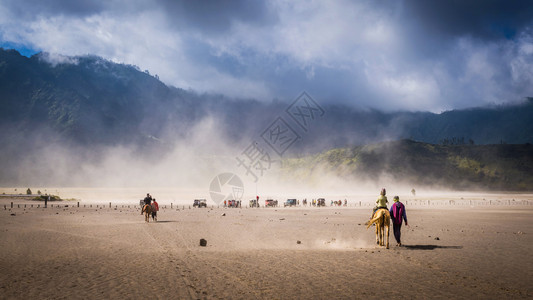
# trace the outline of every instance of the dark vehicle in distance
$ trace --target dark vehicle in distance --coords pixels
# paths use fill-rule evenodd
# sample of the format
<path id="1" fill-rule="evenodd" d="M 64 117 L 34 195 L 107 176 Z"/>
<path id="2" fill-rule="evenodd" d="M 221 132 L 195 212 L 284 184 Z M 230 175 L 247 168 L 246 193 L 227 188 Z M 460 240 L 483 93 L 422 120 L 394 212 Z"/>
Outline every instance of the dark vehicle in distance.
<path id="1" fill-rule="evenodd" d="M 278 200 L 268 199 L 266 200 L 265 201 L 265 207 L 277 207 L 278 205 Z"/>
<path id="2" fill-rule="evenodd" d="M 207 207 L 207 203 L 206 199 L 195 199 L 193 205 L 193 207 L 197 207 L 199 208 L 203 207 Z"/>
<path id="3" fill-rule="evenodd" d="M 286 199 L 288 200 L 284 203 L 284 207 L 289 206 L 289 207 L 296 206 L 297 206 L 297 199 Z"/>

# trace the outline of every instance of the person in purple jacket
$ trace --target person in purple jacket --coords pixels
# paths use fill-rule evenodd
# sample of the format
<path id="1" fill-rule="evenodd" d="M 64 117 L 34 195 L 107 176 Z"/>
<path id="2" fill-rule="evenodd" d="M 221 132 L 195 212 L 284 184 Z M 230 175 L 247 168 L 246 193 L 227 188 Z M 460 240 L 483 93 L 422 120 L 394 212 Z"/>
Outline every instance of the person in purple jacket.
<path id="1" fill-rule="evenodd" d="M 401 228 L 403 220 L 405 220 L 405 223 L 407 227 L 408 225 L 408 220 L 407 222 L 406 212 L 404 204 L 399 201 L 399 197 L 394 195 L 394 199 L 393 197 L 394 202 L 390 209 L 390 213 L 393 225 L 393 228 L 394 236 L 397 242 L 397 246 L 401 246 Z"/>

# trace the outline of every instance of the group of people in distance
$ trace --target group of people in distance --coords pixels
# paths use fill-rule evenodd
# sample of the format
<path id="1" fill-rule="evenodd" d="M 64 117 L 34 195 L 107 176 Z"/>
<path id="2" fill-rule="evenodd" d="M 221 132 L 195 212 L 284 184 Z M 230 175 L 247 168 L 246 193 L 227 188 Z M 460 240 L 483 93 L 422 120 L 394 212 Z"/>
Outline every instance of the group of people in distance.
<path id="1" fill-rule="evenodd" d="M 159 206 L 155 198 L 152 198 L 150 194 L 148 192 L 147 195 L 144 199 L 145 206 L 146 205 L 150 205 L 151 207 L 151 212 L 152 220 L 157 221 L 157 213 L 159 210 Z M 143 211 L 141 211 L 141 216 L 143 213 Z"/>
<path id="2" fill-rule="evenodd" d="M 403 221 L 405 221 L 405 225 L 408 226 L 408 221 L 407 221 L 405 205 L 399 201 L 399 196 L 394 196 L 393 200 L 394 202 L 390 209 L 390 211 L 387 206 L 388 202 L 386 195 L 386 189 L 382 188 L 380 195 L 376 201 L 376 207 L 374 207 L 371 219 L 374 215 L 378 209 L 388 209 L 393 225 L 394 238 L 395 237 L 397 244 L 397 246 L 401 246 L 401 229 Z"/>

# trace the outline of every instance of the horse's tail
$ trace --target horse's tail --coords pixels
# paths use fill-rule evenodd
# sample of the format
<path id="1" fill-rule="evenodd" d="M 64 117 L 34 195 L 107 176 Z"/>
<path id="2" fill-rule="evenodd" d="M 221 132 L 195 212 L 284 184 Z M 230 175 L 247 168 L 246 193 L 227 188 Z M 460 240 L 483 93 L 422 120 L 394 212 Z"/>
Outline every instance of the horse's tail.
<path id="1" fill-rule="evenodd" d="M 382 221 L 385 223 L 386 223 L 388 219 L 390 223 L 390 214 L 388 210 L 386 209 L 378 209 L 375 213 L 373 218 L 366 223 L 365 224 L 367 225 L 367 229 L 373 224 Z"/>
<path id="2" fill-rule="evenodd" d="M 367 230 L 372 224 L 376 223 L 382 218 L 383 214 L 379 209 L 374 215 L 374 217 L 366 223 L 365 223 L 367 226 Z"/>

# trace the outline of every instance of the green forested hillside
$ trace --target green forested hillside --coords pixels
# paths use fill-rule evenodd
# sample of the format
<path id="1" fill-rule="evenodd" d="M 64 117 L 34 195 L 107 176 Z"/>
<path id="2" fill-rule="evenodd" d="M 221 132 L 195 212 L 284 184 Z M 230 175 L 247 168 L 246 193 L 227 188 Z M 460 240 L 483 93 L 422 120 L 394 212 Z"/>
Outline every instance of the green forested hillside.
<path id="1" fill-rule="evenodd" d="M 376 180 L 383 175 L 390 176 L 399 182 L 411 184 L 415 186 L 427 185 L 458 189 L 514 190 L 519 191 L 533 190 L 533 148 L 532 144 L 516 145 L 501 144 L 493 145 L 439 145 L 417 142 L 410 140 L 403 140 L 348 148 L 338 148 L 307 157 L 285 159 L 282 163 L 282 167 L 285 172 L 297 174 L 303 178 L 323 174 L 333 174 L 343 177 L 351 177 Z"/>

